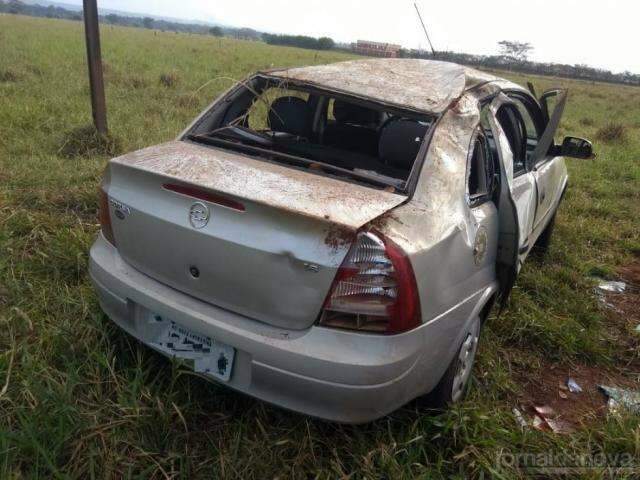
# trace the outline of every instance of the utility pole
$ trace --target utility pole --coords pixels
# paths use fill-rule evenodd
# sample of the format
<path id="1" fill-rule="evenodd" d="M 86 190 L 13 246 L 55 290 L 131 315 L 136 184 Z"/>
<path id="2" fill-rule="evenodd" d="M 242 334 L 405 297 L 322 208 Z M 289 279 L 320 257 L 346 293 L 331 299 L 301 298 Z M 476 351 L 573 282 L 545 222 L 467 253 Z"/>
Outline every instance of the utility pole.
<path id="1" fill-rule="evenodd" d="M 105 93 L 102 67 L 98 18 L 97 0 L 83 0 L 83 11 L 88 65 L 91 95 L 91 99 L 93 119 L 95 127 L 98 133 L 102 135 L 107 135 L 107 123 Z"/>

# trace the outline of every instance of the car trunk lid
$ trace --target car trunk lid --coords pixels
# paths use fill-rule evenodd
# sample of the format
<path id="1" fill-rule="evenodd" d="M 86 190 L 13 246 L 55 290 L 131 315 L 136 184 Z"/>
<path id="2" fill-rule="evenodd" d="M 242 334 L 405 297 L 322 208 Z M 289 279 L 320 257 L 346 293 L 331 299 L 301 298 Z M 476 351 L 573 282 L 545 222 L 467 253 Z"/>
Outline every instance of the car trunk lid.
<path id="1" fill-rule="evenodd" d="M 307 328 L 316 320 L 336 272 L 358 228 L 405 201 L 404 196 L 281 165 L 236 153 L 180 141 L 175 141 L 128 154 L 110 161 L 108 189 L 115 237 L 119 251 L 124 260 L 151 277 L 202 300 L 276 326 L 295 329 Z"/>

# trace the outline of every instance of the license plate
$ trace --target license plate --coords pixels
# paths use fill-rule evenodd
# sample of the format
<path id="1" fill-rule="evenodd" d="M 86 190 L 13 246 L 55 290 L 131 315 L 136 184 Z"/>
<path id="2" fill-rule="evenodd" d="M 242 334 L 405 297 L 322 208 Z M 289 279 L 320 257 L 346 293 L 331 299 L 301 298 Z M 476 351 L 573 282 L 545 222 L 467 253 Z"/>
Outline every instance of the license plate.
<path id="1" fill-rule="evenodd" d="M 210 376 L 223 381 L 229 381 L 231 374 L 235 356 L 235 348 L 215 340 L 205 335 L 192 331 L 173 321 L 156 314 L 150 313 L 147 321 L 148 331 L 151 335 L 148 339 L 152 346 L 158 350 L 183 361 L 192 368 L 195 372 Z"/>

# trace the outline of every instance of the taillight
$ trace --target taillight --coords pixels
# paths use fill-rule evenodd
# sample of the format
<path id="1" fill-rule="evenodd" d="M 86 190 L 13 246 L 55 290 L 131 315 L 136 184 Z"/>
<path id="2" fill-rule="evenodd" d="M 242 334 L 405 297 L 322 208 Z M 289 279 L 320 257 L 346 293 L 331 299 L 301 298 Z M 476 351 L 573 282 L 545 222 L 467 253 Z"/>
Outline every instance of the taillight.
<path id="1" fill-rule="evenodd" d="M 398 245 L 377 232 L 360 232 L 338 271 L 332 287 L 326 300 L 319 323 L 324 326 L 390 334 L 400 333 L 416 327 L 420 324 L 421 319 L 419 297 L 414 273 L 408 258 Z"/>
<path id="2" fill-rule="evenodd" d="M 101 227 L 102 232 L 104 236 L 112 245 L 116 245 L 114 237 L 113 232 L 109 207 L 109 201 L 107 193 L 104 190 L 102 186 L 99 189 L 99 219 Z"/>

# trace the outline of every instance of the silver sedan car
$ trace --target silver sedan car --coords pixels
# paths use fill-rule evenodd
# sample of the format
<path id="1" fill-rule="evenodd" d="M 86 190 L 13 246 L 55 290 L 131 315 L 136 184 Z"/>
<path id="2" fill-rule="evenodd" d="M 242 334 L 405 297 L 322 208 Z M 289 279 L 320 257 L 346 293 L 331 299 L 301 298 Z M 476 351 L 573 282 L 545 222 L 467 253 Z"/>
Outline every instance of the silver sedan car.
<path id="1" fill-rule="evenodd" d="M 590 142 L 569 136 L 559 145 L 553 140 L 567 97 L 562 89 L 545 93 L 539 101 L 530 91 L 506 80 L 454 64 L 422 60 L 378 59 L 260 72 L 238 83 L 212 103 L 176 140 L 114 158 L 108 164 L 101 187 L 101 231 L 90 251 L 90 272 L 102 309 L 117 325 L 149 347 L 179 361 L 206 378 L 284 408 L 338 422 L 361 423 L 381 417 L 420 396 L 438 408 L 460 401 L 468 386 L 482 325 L 496 300 L 504 305 L 524 259 L 535 246 L 546 248 L 553 228 L 555 215 L 568 183 L 563 156 L 592 157 Z"/>

